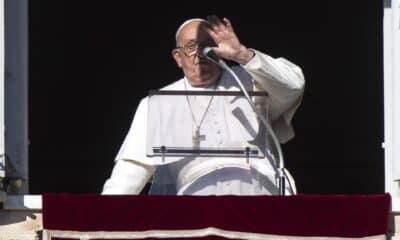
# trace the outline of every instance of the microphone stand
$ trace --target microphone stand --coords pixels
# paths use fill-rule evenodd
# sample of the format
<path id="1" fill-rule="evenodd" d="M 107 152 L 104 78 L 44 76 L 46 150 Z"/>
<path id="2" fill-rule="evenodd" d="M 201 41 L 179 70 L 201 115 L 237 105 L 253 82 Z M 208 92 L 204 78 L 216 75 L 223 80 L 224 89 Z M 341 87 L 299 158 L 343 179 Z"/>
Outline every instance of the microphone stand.
<path id="1" fill-rule="evenodd" d="M 266 119 L 257 109 L 255 105 L 251 99 L 247 91 L 243 85 L 241 81 L 234 71 L 209 47 L 205 47 L 202 54 L 212 61 L 216 63 L 229 72 L 234 78 L 238 84 L 241 90 L 244 94 L 252 109 L 264 125 L 268 131 L 272 138 L 274 144 L 276 148 L 278 155 L 278 162 L 277 175 L 278 181 L 279 195 L 285 195 L 285 177 L 284 160 L 282 150 L 279 141 L 276 136 L 272 128 Z"/>

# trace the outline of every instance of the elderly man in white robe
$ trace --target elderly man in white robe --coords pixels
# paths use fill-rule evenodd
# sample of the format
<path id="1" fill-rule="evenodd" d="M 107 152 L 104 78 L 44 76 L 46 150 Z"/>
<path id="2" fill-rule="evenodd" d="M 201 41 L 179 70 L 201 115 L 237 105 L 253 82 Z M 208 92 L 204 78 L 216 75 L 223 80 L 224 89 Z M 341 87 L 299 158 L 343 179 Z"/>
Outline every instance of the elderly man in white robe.
<path id="1" fill-rule="evenodd" d="M 295 136 L 291 123 L 294 114 L 301 102 L 305 83 L 301 69 L 297 66 L 284 58 L 274 58 L 268 55 L 247 47 L 240 42 L 230 21 L 226 18 L 220 19 L 213 15 L 203 19 L 196 18 L 185 21 L 178 29 L 176 33 L 176 48 L 172 50 L 172 55 L 178 66 L 183 72 L 183 78 L 163 88 L 163 90 L 184 90 L 201 91 L 206 90 L 219 91 L 229 91 L 240 90 L 233 77 L 218 65 L 208 59 L 203 55 L 202 50 L 205 46 L 210 46 L 222 58 L 238 63 L 233 69 L 241 79 L 248 90 L 264 91 L 268 93 L 268 100 L 261 105 L 264 109 L 263 113 L 270 123 L 279 141 L 283 144 Z M 139 194 L 158 168 L 167 168 L 171 172 L 175 194 L 182 195 L 241 195 L 278 194 L 278 189 L 276 175 L 276 167 L 269 158 L 259 162 L 259 166 L 248 166 L 248 162 L 234 163 L 228 159 L 217 161 L 209 161 L 205 164 L 199 160 L 175 162 L 166 167 L 157 164 L 146 156 L 146 143 L 148 96 L 140 102 L 130 129 L 116 157 L 114 167 L 110 178 L 106 180 L 101 194 Z M 229 124 L 229 120 L 220 118 L 227 118 L 234 113 L 222 114 L 211 122 L 218 126 L 209 126 L 211 121 L 201 121 L 214 115 L 201 112 L 194 124 L 206 137 L 210 144 L 222 144 L 229 141 L 240 130 L 233 124 Z M 208 109 L 214 111 L 224 111 L 224 103 L 215 99 L 206 101 L 216 106 Z M 286 193 L 293 193 L 295 188 L 293 178 L 287 174 L 290 185 L 286 184 Z M 261 178 L 253 179 L 256 171 Z M 265 144 L 264 149 L 271 146 Z"/>

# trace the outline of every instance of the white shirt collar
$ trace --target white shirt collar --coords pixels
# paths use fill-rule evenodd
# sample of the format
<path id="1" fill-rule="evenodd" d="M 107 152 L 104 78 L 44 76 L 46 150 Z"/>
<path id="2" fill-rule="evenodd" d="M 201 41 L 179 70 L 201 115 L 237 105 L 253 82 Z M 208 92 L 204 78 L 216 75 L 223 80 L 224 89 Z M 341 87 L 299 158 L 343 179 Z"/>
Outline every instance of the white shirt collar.
<path id="1" fill-rule="evenodd" d="M 186 86 L 187 90 L 192 91 L 201 91 L 214 90 L 215 88 L 215 83 L 216 85 L 218 81 L 214 82 L 213 84 L 205 86 L 192 86 L 189 81 L 185 76 L 184 79 L 184 83 Z"/>

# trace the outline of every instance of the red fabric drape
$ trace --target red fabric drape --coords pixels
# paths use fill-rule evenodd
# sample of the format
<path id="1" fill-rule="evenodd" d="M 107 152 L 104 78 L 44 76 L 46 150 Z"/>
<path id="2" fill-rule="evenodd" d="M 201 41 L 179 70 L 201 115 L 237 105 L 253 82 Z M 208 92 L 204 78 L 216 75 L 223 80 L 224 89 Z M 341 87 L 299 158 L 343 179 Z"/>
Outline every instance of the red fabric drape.
<path id="1" fill-rule="evenodd" d="M 135 231 L 158 230 L 178 230 L 199 229 L 211 227 L 234 231 L 282 235 L 309 236 L 359 237 L 383 234 L 387 234 L 390 205 L 390 194 L 364 195 L 305 195 L 283 196 L 155 196 L 139 195 L 107 196 L 92 194 L 43 194 L 43 226 L 47 230 L 93 231 Z"/>

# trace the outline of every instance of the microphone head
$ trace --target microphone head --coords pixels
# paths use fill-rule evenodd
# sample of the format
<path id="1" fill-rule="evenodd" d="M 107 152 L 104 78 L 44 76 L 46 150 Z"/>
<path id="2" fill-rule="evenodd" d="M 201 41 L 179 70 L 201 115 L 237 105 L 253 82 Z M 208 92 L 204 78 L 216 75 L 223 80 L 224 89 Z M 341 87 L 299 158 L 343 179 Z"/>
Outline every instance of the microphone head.
<path id="1" fill-rule="evenodd" d="M 203 55 L 207 57 L 210 60 L 218 64 L 219 64 L 220 60 L 220 58 L 215 52 L 212 48 L 207 46 L 208 47 L 204 47 L 203 52 L 202 50 Z"/>

